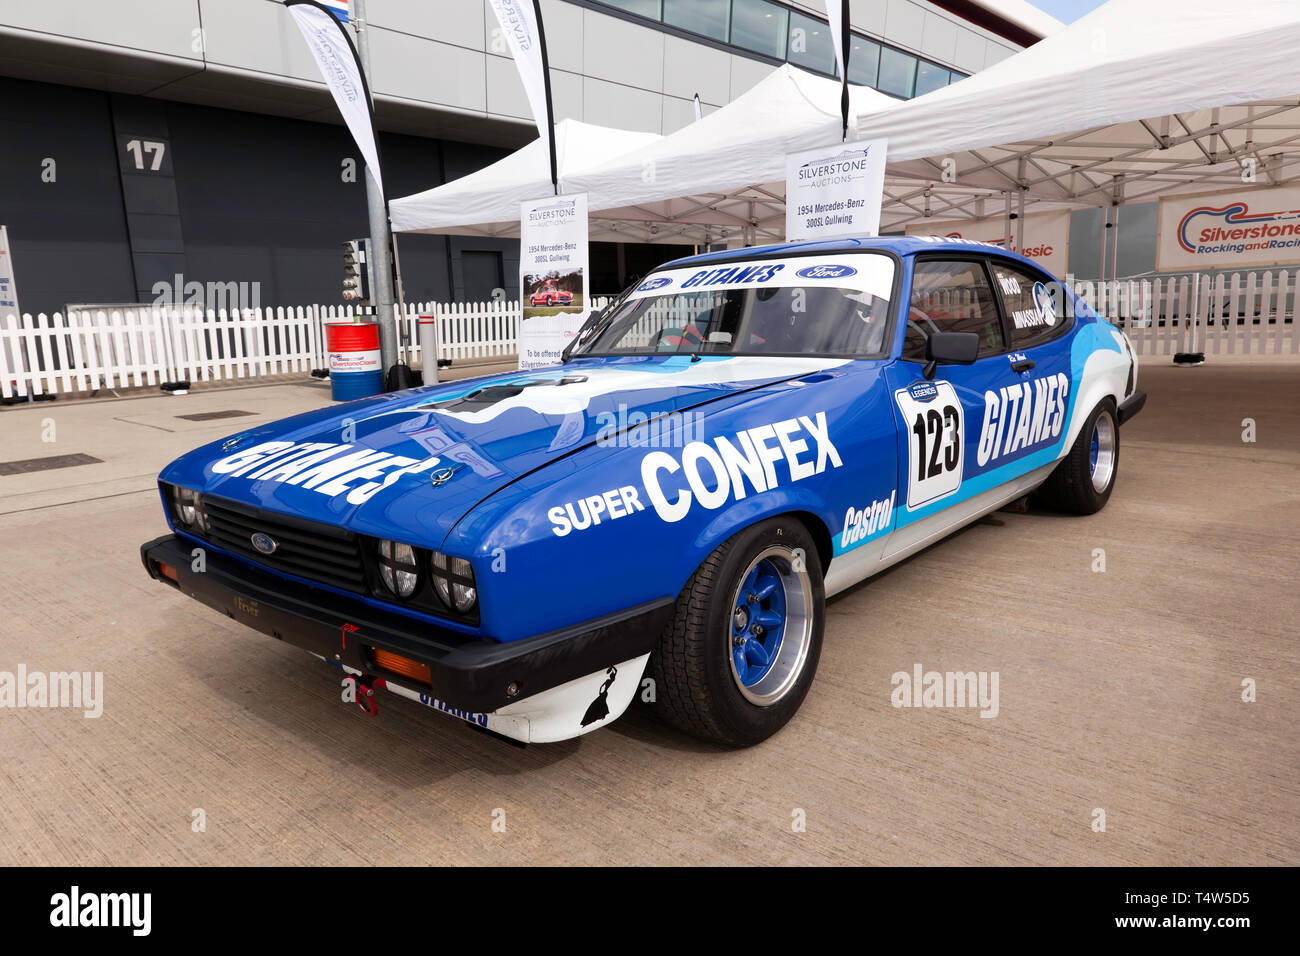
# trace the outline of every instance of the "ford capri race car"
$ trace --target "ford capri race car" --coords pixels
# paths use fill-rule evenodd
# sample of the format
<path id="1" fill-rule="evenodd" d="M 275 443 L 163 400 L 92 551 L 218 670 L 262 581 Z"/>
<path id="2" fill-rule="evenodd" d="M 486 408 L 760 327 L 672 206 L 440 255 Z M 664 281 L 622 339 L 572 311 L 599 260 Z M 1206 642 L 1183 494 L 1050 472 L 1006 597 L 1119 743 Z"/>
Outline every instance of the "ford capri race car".
<path id="1" fill-rule="evenodd" d="M 1102 509 L 1115 487 L 1122 424 L 1145 403 L 1128 339 L 1031 261 L 993 246 L 932 236 L 782 245 L 697 256 L 665 264 L 588 321 L 558 367 L 414 389 L 307 413 L 199 448 L 164 468 L 159 482 L 171 534 L 141 547 L 151 576 L 266 634 L 311 651 L 343 670 L 344 695 L 373 714 L 376 688 L 386 688 L 497 734 L 523 741 L 554 741 L 587 733 L 619 717 L 638 693 L 674 726 L 731 747 L 761 742 L 791 719 L 814 681 L 829 597 L 1030 492 L 1048 506 L 1083 515 Z"/>

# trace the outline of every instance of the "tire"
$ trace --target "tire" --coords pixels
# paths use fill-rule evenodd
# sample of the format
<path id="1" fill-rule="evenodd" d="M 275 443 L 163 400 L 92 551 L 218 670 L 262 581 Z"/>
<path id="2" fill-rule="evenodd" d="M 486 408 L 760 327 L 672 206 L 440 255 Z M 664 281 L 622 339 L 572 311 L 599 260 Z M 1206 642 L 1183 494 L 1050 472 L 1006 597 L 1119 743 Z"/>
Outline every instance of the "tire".
<path id="1" fill-rule="evenodd" d="M 1120 434 L 1114 400 L 1107 398 L 1092 411 L 1070 450 L 1035 494 L 1044 505 L 1066 512 L 1081 515 L 1095 514 L 1105 506 L 1113 490 L 1118 470 L 1120 447 Z"/>
<path id="2" fill-rule="evenodd" d="M 820 560 L 815 543 L 803 523 L 789 516 L 769 519 L 742 530 L 713 551 L 692 576 L 677 599 L 673 618 L 650 658 L 648 673 L 655 681 L 655 710 L 670 724 L 694 736 L 734 748 L 757 744 L 783 727 L 798 710 L 814 678 L 820 654 L 825 619 L 825 597 Z M 761 657 L 774 650 L 765 666 Z M 740 630 L 744 644 L 734 644 Z M 757 623 L 761 633 L 750 630 Z"/>

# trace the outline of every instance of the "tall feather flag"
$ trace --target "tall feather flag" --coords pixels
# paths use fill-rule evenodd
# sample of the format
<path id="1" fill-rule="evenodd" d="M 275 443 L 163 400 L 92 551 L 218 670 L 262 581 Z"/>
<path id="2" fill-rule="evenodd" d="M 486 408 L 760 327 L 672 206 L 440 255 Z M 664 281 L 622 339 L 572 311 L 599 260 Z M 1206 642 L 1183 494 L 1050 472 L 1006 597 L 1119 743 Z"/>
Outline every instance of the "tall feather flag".
<path id="1" fill-rule="evenodd" d="M 850 102 L 848 84 L 848 66 L 851 38 L 849 16 L 850 12 L 848 0 L 826 0 L 829 26 L 842 83 L 841 96 L 842 130 L 842 140 L 847 140 Z"/>
<path id="2" fill-rule="evenodd" d="M 284 4 L 297 24 L 341 114 L 382 194 L 383 183 L 370 93 L 356 49 L 343 24 L 347 17 L 346 3 L 330 0 L 331 6 L 312 0 L 284 0 Z"/>
<path id="3" fill-rule="evenodd" d="M 548 146 L 552 183 L 558 196 L 558 168 L 554 135 L 554 116 L 544 29 L 540 8 L 540 0 L 489 0 L 514 59 L 540 135 Z"/>

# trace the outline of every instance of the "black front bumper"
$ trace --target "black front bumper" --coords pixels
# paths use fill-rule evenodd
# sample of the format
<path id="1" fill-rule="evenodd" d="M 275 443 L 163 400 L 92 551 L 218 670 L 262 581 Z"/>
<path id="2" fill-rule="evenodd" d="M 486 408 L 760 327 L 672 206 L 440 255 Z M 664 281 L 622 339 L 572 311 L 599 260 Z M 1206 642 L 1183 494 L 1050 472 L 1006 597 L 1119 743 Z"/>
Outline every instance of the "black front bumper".
<path id="1" fill-rule="evenodd" d="M 568 628 L 508 643 L 477 639 L 396 613 L 369 606 L 358 599 L 297 582 L 207 549 L 203 571 L 192 570 L 194 543 L 169 534 L 141 545 L 141 558 L 150 576 L 258 631 L 343 664 L 474 713 L 489 713 L 513 702 L 650 652 L 672 615 L 672 599 L 666 598 Z M 375 666 L 373 648 L 390 651 L 429 666 L 431 677 L 429 685 Z M 164 575 L 159 565 L 166 565 L 176 577 Z"/>

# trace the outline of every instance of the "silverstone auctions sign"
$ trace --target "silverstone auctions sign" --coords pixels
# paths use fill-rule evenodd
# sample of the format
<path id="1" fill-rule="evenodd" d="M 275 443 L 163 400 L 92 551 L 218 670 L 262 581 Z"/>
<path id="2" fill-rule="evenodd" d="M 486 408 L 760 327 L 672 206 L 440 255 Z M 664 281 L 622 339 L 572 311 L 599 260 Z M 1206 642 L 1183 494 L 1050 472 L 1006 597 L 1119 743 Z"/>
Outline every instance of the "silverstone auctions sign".
<path id="1" fill-rule="evenodd" d="M 806 240 L 852 236 L 874 236 L 878 234 L 886 163 L 886 139 L 844 143 L 812 151 L 787 155 L 786 208 L 786 240 Z"/>
<path id="2" fill-rule="evenodd" d="M 588 210 L 586 193 L 577 193 L 521 203 L 520 279 L 522 318 L 519 336 L 519 368 L 524 370 L 559 364 L 561 351 L 576 335 L 588 310 Z"/>
<path id="3" fill-rule="evenodd" d="M 1063 276 L 1068 272 L 1070 210 L 1026 214 L 1024 226 L 1024 249 L 1017 249 L 1015 241 L 1017 222 L 1011 221 L 1012 238 L 1009 248 L 1033 260 L 1044 269 L 1056 275 Z M 928 222 L 907 226 L 906 235 L 934 235 L 1004 245 L 1006 224 L 1002 217 L 991 217 L 986 219 L 940 222 Z"/>
<path id="4" fill-rule="evenodd" d="M 1265 188 L 1245 186 L 1236 190 L 1188 197 L 1168 197 L 1160 200 L 1157 271 L 1199 270 L 1206 267 L 1223 268 L 1265 267 L 1300 263 L 1300 188 Z"/>

